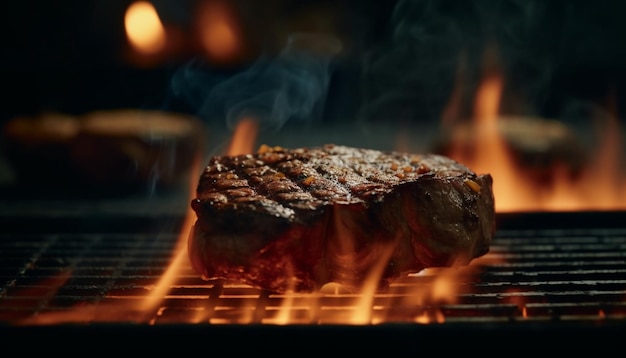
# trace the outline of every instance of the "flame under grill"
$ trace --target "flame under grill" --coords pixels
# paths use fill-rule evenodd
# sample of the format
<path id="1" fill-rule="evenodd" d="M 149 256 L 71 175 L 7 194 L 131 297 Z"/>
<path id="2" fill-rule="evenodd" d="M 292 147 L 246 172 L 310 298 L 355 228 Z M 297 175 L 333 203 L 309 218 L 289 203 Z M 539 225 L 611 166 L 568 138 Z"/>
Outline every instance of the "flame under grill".
<path id="1" fill-rule="evenodd" d="M 0 223 L 4 230 L 0 235 L 0 321 L 9 333 L 29 326 L 29 334 L 43 326 L 68 327 L 65 323 L 102 327 L 114 326 L 149 327 L 195 326 L 188 323 L 205 323 L 211 331 L 232 332 L 231 324 L 270 327 L 270 333 L 287 313 L 292 327 L 309 333 L 305 327 L 316 326 L 329 332 L 344 324 L 355 310 L 355 294 L 279 295 L 230 282 L 204 281 L 185 263 L 160 302 L 149 312 L 138 308 L 156 286 L 172 260 L 183 217 L 160 212 L 147 204 L 149 215 L 133 209 L 126 212 L 116 207 L 101 209 L 99 214 L 84 214 L 86 210 L 45 210 L 25 215 L 14 208 L 3 212 Z M 509 330 L 536 324 L 543 330 L 553 327 L 591 327 L 595 330 L 612 327 L 626 328 L 626 236 L 625 215 L 621 212 L 588 212 L 498 214 L 499 229 L 490 253 L 462 269 L 457 278 L 460 288 L 451 302 L 437 302 L 425 297 L 414 299 L 415 292 L 430 292 L 437 277 L 436 273 L 407 277 L 393 284 L 388 292 L 375 294 L 371 303 L 370 323 L 400 323 L 412 331 L 418 327 L 435 327 L 453 329 L 471 324 L 473 332 L 488 327 Z M 286 299 L 290 301 L 290 309 L 281 308 Z"/>

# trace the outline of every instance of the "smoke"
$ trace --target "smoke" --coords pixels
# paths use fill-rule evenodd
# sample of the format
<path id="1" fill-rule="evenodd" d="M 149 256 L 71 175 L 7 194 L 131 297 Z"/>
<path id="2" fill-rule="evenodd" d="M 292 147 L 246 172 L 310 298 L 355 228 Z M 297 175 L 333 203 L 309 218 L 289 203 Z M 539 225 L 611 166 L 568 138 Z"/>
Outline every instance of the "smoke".
<path id="1" fill-rule="evenodd" d="M 558 116 L 573 94 L 572 83 L 583 89 L 601 86 L 605 83 L 584 84 L 578 79 L 567 80 L 590 63 L 597 69 L 622 66 L 626 47 L 618 44 L 623 39 L 622 22 L 616 21 L 623 6 L 619 2 L 595 3 L 584 0 L 397 0 L 387 8 L 370 3 L 362 6 L 370 10 L 355 10 L 356 6 L 343 6 L 344 12 L 331 18 L 347 19 L 343 25 L 351 29 L 342 33 L 339 26 L 332 27 L 326 36 L 297 29 L 277 55 L 264 55 L 245 68 L 216 68 L 196 57 L 174 74 L 171 86 L 172 100 L 211 124 L 222 124 L 230 128 L 242 117 L 255 117 L 264 129 L 278 130 L 290 122 L 312 122 L 319 119 L 356 120 L 362 123 L 378 122 L 387 125 L 419 122 L 438 123 L 452 102 L 455 107 L 453 115 L 460 120 L 472 117 L 475 95 L 487 65 L 502 74 L 504 85 L 500 110 L 503 115 Z M 487 52 L 493 56 L 486 61 Z"/>
<path id="2" fill-rule="evenodd" d="M 366 54 L 363 66 L 364 96 L 360 116 L 362 121 L 435 121 L 439 119 L 454 90 L 460 91 L 462 97 L 460 113 L 469 114 L 472 99 L 486 62 L 484 56 L 488 49 L 494 49 L 497 56 L 489 62 L 503 73 L 507 87 L 504 91 L 516 91 L 503 97 L 516 99 L 503 105 L 504 109 L 513 112 L 535 112 L 545 100 L 554 65 L 555 36 L 558 31 L 559 17 L 548 20 L 548 13 L 554 13 L 555 3 L 535 0 L 526 1 L 518 0 L 491 1 L 487 0 L 466 1 L 462 0 L 441 1 L 432 0 L 399 0 L 391 17 L 389 37 Z"/>
<path id="3" fill-rule="evenodd" d="M 199 118 L 212 123 L 224 123 L 232 129 L 240 118 L 253 118 L 258 121 L 262 130 L 279 130 L 287 121 L 313 121 L 320 117 L 324 104 L 330 78 L 330 64 L 333 56 L 341 50 L 340 41 L 329 35 L 298 33 L 290 36 L 284 49 L 274 58 L 267 55 L 262 56 L 246 69 L 230 73 L 216 72 L 204 64 L 201 59 L 196 58 L 178 71 L 172 79 L 172 95 L 185 103 Z"/>

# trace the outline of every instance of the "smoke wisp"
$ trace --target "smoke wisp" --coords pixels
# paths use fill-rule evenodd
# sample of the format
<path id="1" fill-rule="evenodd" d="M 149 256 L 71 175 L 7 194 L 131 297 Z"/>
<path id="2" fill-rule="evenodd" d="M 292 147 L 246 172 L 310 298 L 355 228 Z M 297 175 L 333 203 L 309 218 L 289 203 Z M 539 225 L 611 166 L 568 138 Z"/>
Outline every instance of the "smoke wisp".
<path id="1" fill-rule="evenodd" d="M 223 121 L 227 127 L 232 129 L 240 118 L 253 118 L 258 121 L 262 130 L 278 130 L 288 121 L 314 121 L 322 112 L 331 74 L 330 64 L 333 56 L 341 50 L 341 43 L 335 37 L 317 34 L 301 33 L 291 35 L 284 49 L 274 58 L 267 55 L 262 56 L 246 69 L 231 74 L 217 73 L 208 69 L 199 59 L 195 59 L 179 70 L 172 80 L 172 90 L 175 97 L 186 101 L 198 117 L 213 124 Z"/>

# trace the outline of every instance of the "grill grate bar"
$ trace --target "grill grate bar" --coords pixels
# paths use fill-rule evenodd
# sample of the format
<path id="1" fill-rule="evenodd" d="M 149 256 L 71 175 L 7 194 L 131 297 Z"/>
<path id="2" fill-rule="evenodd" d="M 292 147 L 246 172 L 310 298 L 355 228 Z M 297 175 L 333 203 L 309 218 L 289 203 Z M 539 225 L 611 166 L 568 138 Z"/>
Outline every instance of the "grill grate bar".
<path id="1" fill-rule="evenodd" d="M 174 281 L 156 306 L 143 307 L 171 262 L 177 246 L 178 233 L 168 217 L 168 230 L 155 230 L 156 222 L 142 221 L 152 230 L 111 230 L 103 232 L 48 232 L 45 227 L 21 232 L 13 230 L 0 235 L 0 252 L 2 256 L 0 271 L 0 321 L 16 323 L 83 322 L 140 322 L 154 325 L 168 323 L 201 323 L 218 324 L 241 323 L 303 323 L 383 322 L 388 321 L 424 323 L 437 322 L 488 322 L 577 320 L 592 321 L 623 320 L 626 316 L 626 229 L 619 227 L 579 229 L 532 229 L 499 230 L 489 254 L 460 269 L 434 269 L 406 277 L 392 284 L 388 291 L 374 294 L 362 318 L 354 313 L 360 309 L 358 294 L 282 295 L 268 293 L 245 285 L 218 280 L 202 281 L 187 263 L 177 273 Z M 440 285 L 443 272 L 454 274 L 453 294 L 447 297 L 435 297 L 433 286 Z"/>

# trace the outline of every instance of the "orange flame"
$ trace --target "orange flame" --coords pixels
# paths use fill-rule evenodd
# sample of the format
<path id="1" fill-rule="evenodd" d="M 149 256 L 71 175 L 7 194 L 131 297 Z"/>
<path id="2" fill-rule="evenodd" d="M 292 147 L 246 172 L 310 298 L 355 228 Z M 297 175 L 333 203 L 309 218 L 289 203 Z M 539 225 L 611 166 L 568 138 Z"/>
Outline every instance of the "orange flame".
<path id="1" fill-rule="evenodd" d="M 476 96 L 475 111 L 474 119 L 477 126 L 477 144 L 473 158 L 463 158 L 476 173 L 491 173 L 494 179 L 494 195 L 496 199 L 496 206 L 498 211 L 505 211 L 512 210 L 519 201 L 519 197 L 531 197 L 532 195 L 522 177 L 517 175 L 513 159 L 510 155 L 503 137 L 499 133 L 498 125 L 499 109 L 503 86 L 503 79 L 496 71 L 485 76 Z"/>
<path id="2" fill-rule="evenodd" d="M 166 33 L 155 7 L 149 1 L 136 1 L 129 6 L 125 14 L 125 19 L 124 19 L 126 34 L 131 45 L 141 54 L 150 55 L 158 53 L 164 50 L 166 43 Z"/>
<path id="3" fill-rule="evenodd" d="M 143 312 L 152 312 L 157 309 L 177 278 L 183 264 L 188 263 L 187 249 L 187 241 L 188 235 L 191 231 L 195 218 L 195 214 L 190 207 L 187 210 L 173 254 L 173 258 L 167 269 L 160 278 L 158 282 L 152 289 L 150 293 L 146 298 L 140 308 Z M 192 183 L 190 183 L 190 197 L 194 197 L 195 181 L 199 177 L 201 168 L 200 155 L 196 155 L 191 172 Z"/>
<path id="4" fill-rule="evenodd" d="M 188 205 L 185 215 L 173 254 L 172 259 L 167 269 L 141 305 L 142 312 L 154 312 L 161 303 L 177 278 L 183 266 L 189 264 L 187 248 L 188 236 L 192 229 L 196 218 L 195 213 L 192 208 Z M 195 197 L 196 184 L 201 172 L 203 156 L 201 148 L 194 153 L 193 161 L 190 168 L 188 201 Z"/>
<path id="5" fill-rule="evenodd" d="M 249 117 L 244 117 L 239 120 L 235 126 L 234 131 L 227 153 L 229 155 L 236 155 L 253 153 L 256 146 L 256 139 L 259 128 L 259 123 L 255 118 Z"/>
<path id="6" fill-rule="evenodd" d="M 497 65 L 495 52 L 488 52 L 484 63 L 491 66 L 486 69 L 476 94 L 473 121 L 469 131 L 459 135 L 460 131 L 454 137 L 446 154 L 467 166 L 477 173 L 490 173 L 494 179 L 493 189 L 496 202 L 496 212 L 538 211 L 612 210 L 626 208 L 626 182 L 620 167 L 621 159 L 619 154 L 621 146 L 620 130 L 614 105 L 608 118 L 588 118 L 596 124 L 603 123 L 603 127 L 598 134 L 603 143 L 596 150 L 589 153 L 592 159 L 585 162 L 582 169 L 578 175 L 572 175 L 570 170 L 560 163 L 546 169 L 541 169 L 546 177 L 550 178 L 549 182 L 538 180 L 530 174 L 534 169 L 519 163 L 512 154 L 514 150 L 504 135 L 503 125 L 512 122 L 500 113 L 500 105 L 503 93 L 504 79 Z M 454 131 L 448 112 L 456 100 L 453 96 L 442 120 L 445 130 Z"/>

